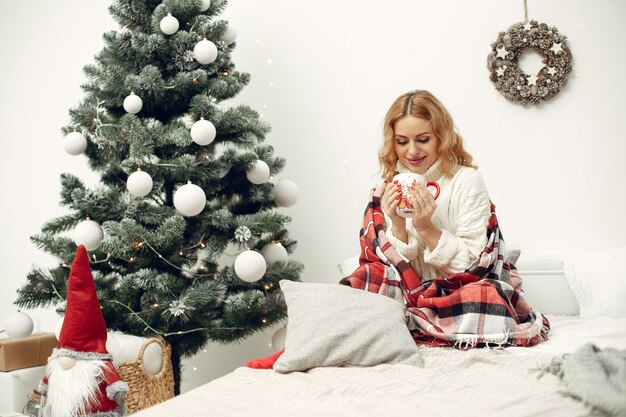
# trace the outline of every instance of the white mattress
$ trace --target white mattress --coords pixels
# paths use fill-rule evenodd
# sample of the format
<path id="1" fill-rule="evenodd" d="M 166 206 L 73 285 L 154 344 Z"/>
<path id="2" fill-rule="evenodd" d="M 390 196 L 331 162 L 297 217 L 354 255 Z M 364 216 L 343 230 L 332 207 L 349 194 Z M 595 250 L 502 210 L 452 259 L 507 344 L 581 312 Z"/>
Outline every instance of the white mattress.
<path id="1" fill-rule="evenodd" d="M 407 365 L 383 365 L 359 368 L 319 368 L 304 372 L 280 374 L 273 371 L 242 368 L 166 402 L 136 413 L 134 417 L 208 416 L 337 417 L 365 417 L 421 415 L 452 416 L 572 416 L 589 414 L 580 402 L 564 395 L 560 379 L 552 374 L 545 374 L 540 379 L 538 370 L 549 363 L 553 355 L 571 352 L 587 342 L 592 342 L 603 348 L 610 347 L 626 349 L 626 319 L 600 319 L 584 320 L 573 317 L 548 316 L 552 325 L 552 333 L 549 341 L 532 348 L 476 349 L 462 351 L 446 348 L 420 348 L 425 367 L 419 368 Z"/>

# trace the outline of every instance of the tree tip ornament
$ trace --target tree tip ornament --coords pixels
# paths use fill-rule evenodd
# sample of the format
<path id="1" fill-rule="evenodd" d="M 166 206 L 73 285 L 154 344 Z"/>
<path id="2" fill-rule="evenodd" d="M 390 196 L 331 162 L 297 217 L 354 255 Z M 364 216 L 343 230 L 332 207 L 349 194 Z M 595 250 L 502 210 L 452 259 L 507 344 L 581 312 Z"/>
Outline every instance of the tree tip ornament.
<path id="1" fill-rule="evenodd" d="M 490 78 L 496 89 L 509 100 L 524 105 L 531 104 L 535 105 L 553 98 L 567 82 L 567 77 L 572 69 L 572 55 L 565 35 L 561 35 L 557 29 L 535 20 L 524 22 L 518 22 L 509 27 L 506 32 L 500 32 L 495 42 L 490 45 L 492 50 L 487 59 L 487 66 L 490 72 Z M 536 74 L 526 74 L 518 66 L 518 60 L 522 52 L 527 49 L 534 50 L 542 56 L 543 68 Z"/>

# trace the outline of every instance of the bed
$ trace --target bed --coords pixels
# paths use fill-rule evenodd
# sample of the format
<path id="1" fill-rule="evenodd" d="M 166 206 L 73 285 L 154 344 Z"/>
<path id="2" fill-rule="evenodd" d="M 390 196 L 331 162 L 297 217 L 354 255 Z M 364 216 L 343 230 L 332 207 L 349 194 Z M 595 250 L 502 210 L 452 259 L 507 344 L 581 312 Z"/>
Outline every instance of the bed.
<path id="1" fill-rule="evenodd" d="M 524 278 L 528 300 L 544 312 L 551 322 L 551 333 L 548 341 L 532 347 L 511 347 L 504 349 L 471 349 L 466 351 L 449 348 L 417 347 L 423 367 L 400 363 L 383 363 L 375 366 L 319 367 L 303 372 L 280 373 L 273 370 L 238 368 L 231 373 L 165 402 L 136 413 L 135 417 L 206 416 L 393 416 L 410 415 L 465 416 L 470 415 L 493 416 L 573 416 L 589 414 L 590 408 L 566 390 L 560 374 L 563 356 L 592 345 L 602 350 L 615 349 L 618 353 L 626 350 L 626 317 L 618 318 L 599 316 L 582 318 L 577 314 L 583 307 L 569 288 L 573 281 L 565 279 L 562 258 L 526 258 L 519 261 L 520 274 Z M 561 294 L 558 298 L 545 293 L 546 286 Z M 618 403 L 625 400 L 609 393 L 609 400 Z M 542 293 L 533 293 L 535 288 L 544 288 Z"/>

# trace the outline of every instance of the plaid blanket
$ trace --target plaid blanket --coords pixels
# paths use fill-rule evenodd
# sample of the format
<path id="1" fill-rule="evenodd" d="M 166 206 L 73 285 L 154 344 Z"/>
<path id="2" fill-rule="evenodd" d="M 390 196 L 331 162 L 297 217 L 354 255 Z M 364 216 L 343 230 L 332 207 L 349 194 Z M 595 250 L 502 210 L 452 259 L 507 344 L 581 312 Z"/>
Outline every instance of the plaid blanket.
<path id="1" fill-rule="evenodd" d="M 361 251 L 358 268 L 350 275 L 341 280 L 341 284 L 391 297 L 405 304 L 408 327 L 416 343 L 437 346 L 449 345 L 464 349 L 481 345 L 514 346 L 531 346 L 547 340 L 550 328 L 547 318 L 535 310 L 524 300 L 521 279 L 514 265 L 508 262 L 506 248 L 495 213 L 495 206 L 491 202 L 491 215 L 487 229 L 487 244 L 475 262 L 464 271 L 451 276 L 422 281 L 405 257 L 396 251 L 386 237 L 385 219 L 380 202 L 386 183 L 382 184 L 372 190 L 372 198 L 366 210 L 360 236 Z"/>

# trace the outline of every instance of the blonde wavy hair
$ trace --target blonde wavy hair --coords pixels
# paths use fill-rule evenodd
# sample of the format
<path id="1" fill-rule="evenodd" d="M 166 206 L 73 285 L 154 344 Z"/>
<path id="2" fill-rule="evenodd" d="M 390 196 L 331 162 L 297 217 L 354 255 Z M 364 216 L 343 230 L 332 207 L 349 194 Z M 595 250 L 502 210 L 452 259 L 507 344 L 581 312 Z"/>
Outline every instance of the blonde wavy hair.
<path id="1" fill-rule="evenodd" d="M 438 152 L 441 162 L 440 169 L 444 175 L 451 176 L 454 168 L 459 165 L 477 168 L 473 163 L 473 157 L 464 149 L 462 137 L 456 132 L 451 115 L 437 98 L 429 92 L 424 90 L 415 90 L 402 95 L 395 100 L 386 114 L 384 124 L 384 142 L 378 156 L 381 167 L 383 179 L 390 179 L 397 174 L 396 166 L 398 159 L 394 146 L 394 124 L 403 117 L 411 115 L 428 121 L 432 128 L 434 136 L 439 139 Z"/>

